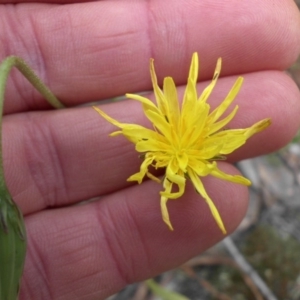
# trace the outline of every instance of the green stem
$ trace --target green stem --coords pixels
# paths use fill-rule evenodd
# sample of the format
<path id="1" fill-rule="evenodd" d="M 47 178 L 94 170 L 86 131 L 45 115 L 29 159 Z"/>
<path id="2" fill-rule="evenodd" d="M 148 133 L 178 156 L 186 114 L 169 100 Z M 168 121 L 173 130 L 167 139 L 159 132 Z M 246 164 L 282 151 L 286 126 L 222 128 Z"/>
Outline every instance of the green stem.
<path id="1" fill-rule="evenodd" d="M 55 108 L 63 108 L 65 107 L 56 97 L 50 90 L 39 78 L 30 67 L 26 64 L 24 60 L 18 57 L 14 56 L 9 56 L 1 63 L 0 68 L 0 185 L 5 182 L 4 178 L 4 174 L 2 162 L 2 147 L 1 143 L 2 139 L 1 137 L 2 133 L 2 124 L 3 108 L 5 92 L 6 83 L 10 72 L 13 67 L 16 67 L 27 79 L 45 99 L 48 102 Z"/>
<path id="2" fill-rule="evenodd" d="M 63 108 L 64 106 L 45 85 L 25 62 L 21 58 L 14 56 L 10 56 L 3 61 L 0 66 L 0 300 L 14 300 L 18 299 L 19 285 L 23 270 L 27 245 L 26 230 L 22 214 L 12 198 L 5 182 L 3 165 L 2 148 L 2 125 L 3 109 L 5 90 L 7 79 L 12 68 L 16 67 L 28 80 L 44 97 L 54 108 Z"/>

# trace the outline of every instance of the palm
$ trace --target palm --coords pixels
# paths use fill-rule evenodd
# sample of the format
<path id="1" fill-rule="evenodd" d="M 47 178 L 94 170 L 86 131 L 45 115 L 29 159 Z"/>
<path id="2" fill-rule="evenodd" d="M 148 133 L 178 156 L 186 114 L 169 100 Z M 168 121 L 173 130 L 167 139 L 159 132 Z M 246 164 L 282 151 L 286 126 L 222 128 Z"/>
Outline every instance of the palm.
<path id="1" fill-rule="evenodd" d="M 64 5 L 54 4 L 38 4 L 2 5 L 0 12 L 2 45 L 0 49 L 1 59 L 12 54 L 22 56 L 44 80 L 51 89 L 69 108 L 58 111 L 52 110 L 19 74 L 13 73 L 8 86 L 3 127 L 4 167 L 9 189 L 24 213 L 28 234 L 28 253 L 21 290 L 20 299 L 102 299 L 122 288 L 127 283 L 144 279 L 176 266 L 211 246 L 223 237 L 210 215 L 207 207 L 189 184 L 182 199 L 168 203 L 175 231 L 171 233 L 161 220 L 159 201 L 160 185 L 148 180 L 140 186 L 126 183 L 127 178 L 138 171 L 140 163 L 133 146 L 121 137 L 113 139 L 107 137 L 112 130 L 111 125 L 101 120 L 90 107 L 71 108 L 76 105 L 123 94 L 144 91 L 151 88 L 148 72 L 149 57 L 155 57 L 159 79 L 168 75 L 173 77 L 179 86 L 185 84 L 192 51 L 200 54 L 201 81 L 198 85 L 199 92 L 206 85 L 205 81 L 211 77 L 217 56 L 224 59 L 222 75 L 210 100 L 217 107 L 239 74 L 246 79 L 236 102 L 240 107 L 239 113 L 230 124 L 231 128 L 246 127 L 264 118 L 272 118 L 272 126 L 251 140 L 229 158 L 231 162 L 276 150 L 290 140 L 299 127 L 299 93 L 293 82 L 281 70 L 290 66 L 299 53 L 300 39 L 297 31 L 300 21 L 297 9 L 292 0 L 264 1 L 171 1 L 108 1 Z M 229 233 L 234 230 L 242 218 L 247 206 L 247 190 L 243 187 L 208 177 L 204 181 L 208 192 L 217 205 Z M 146 123 L 139 105 L 132 100 L 104 105 L 103 110 L 123 122 Z M 227 162 L 219 166 L 228 173 L 236 174 L 236 170 Z M 98 197 L 98 201 L 75 206 L 67 206 Z M 181 96 L 184 85 L 178 89 Z"/>

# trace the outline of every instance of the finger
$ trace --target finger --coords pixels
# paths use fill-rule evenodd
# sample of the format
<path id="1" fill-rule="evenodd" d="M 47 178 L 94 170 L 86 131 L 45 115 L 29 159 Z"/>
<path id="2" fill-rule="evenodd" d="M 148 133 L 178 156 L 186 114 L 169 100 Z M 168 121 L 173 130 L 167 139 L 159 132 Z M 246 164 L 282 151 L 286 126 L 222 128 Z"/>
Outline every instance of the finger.
<path id="1" fill-rule="evenodd" d="M 139 186 L 134 186 L 125 190 L 105 197 L 100 201 L 85 205 L 41 212 L 26 218 L 26 225 L 28 232 L 28 252 L 23 281 L 21 288 L 20 300 L 34 299 L 104 299 L 130 283 L 143 280 L 180 265 L 190 258 L 202 252 L 225 237 L 216 225 L 205 202 L 189 185 L 185 196 L 175 201 L 170 201 L 168 205 L 169 211 L 174 228 L 173 232 L 168 229 L 161 219 L 158 193 L 160 189 L 159 184 L 152 182 L 148 182 Z M 242 219 L 247 207 L 247 191 L 245 187 L 206 177 L 205 182 L 208 192 L 213 199 L 220 212 L 229 233 L 233 231 Z M 238 172 L 232 167 L 223 165 L 223 170 L 234 174 Z"/>
<path id="2" fill-rule="evenodd" d="M 277 0 L 275 6 L 273 0 L 238 1 L 232 2 L 224 1 L 212 4 L 211 0 L 199 1 L 190 1 L 173 0 L 171 6 L 168 2 L 158 1 L 101 1 L 62 6 L 41 4 L 29 4 L 19 5 L 17 10 L 11 6 L 3 6 L 0 16 L 3 26 L 0 26 L 0 35 L 5 47 L 0 49 L 0 58 L 12 54 L 22 56 L 37 72 L 53 91 L 65 104 L 70 106 L 96 100 L 109 98 L 130 92 L 143 91 L 151 88 L 148 72 L 149 58 L 155 57 L 159 78 L 172 74 L 178 84 L 185 83 L 192 52 L 198 51 L 201 62 L 201 80 L 210 78 L 218 56 L 224 59 L 223 75 L 237 74 L 261 70 L 286 68 L 298 57 L 300 46 L 300 36 L 298 32 L 300 21 L 298 10 L 293 0 Z M 6 113 L 49 107 L 25 80 L 14 72 L 8 86 L 7 97 L 5 108 Z M 22 27 L 16 20 L 22 20 Z"/>
<path id="3" fill-rule="evenodd" d="M 6 116 L 4 123 L 4 161 L 5 173 L 9 187 L 15 201 L 21 206 L 23 213 L 28 214 L 47 207 L 55 207 L 77 202 L 113 192 L 128 186 L 126 179 L 138 171 L 141 162 L 133 145 L 123 137 L 108 137 L 109 133 L 113 132 L 116 128 L 103 119 L 90 107 L 57 111 L 28 113 Z M 241 148 L 230 157 L 230 161 L 241 159 L 274 151 L 287 143 L 295 134 L 299 127 L 300 114 L 299 91 L 293 81 L 286 75 L 280 72 L 271 71 L 245 75 L 245 80 L 240 93 L 232 106 L 238 104 L 240 108 L 236 116 L 229 125 L 232 128 L 245 128 L 264 118 L 272 118 L 272 124 L 270 128 L 254 136 Z M 120 121 L 126 123 L 136 123 L 151 127 L 143 115 L 141 105 L 134 101 L 130 100 L 111 104 L 103 105 L 102 109 L 108 114 Z M 222 101 L 237 78 L 228 77 L 220 80 L 208 102 L 215 106 Z M 198 85 L 200 91 L 204 89 L 205 83 Z M 184 87 L 180 87 L 180 91 L 181 95 Z"/>
<path id="4" fill-rule="evenodd" d="M 92 2 L 88 0 L 49 0 L 45 1 L 39 0 L 34 2 L 37 3 L 49 3 L 64 4 L 68 4 L 79 3 Z M 32 1 L 30 0 L 0 0 L 0 4 L 10 4 L 27 3 L 32 3 Z"/>

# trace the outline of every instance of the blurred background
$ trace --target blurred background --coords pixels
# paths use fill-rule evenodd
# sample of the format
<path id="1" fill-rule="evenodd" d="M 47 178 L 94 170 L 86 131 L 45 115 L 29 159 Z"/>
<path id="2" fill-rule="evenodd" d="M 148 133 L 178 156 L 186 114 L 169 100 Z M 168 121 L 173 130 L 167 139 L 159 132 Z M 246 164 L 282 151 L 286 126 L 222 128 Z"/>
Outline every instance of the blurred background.
<path id="1" fill-rule="evenodd" d="M 250 200 L 247 214 L 236 232 L 217 245 L 201 255 L 194 258 L 179 268 L 160 275 L 152 282 L 147 283 L 143 282 L 134 284 L 127 287 L 119 293 L 110 297 L 109 300 L 151 300 L 158 299 L 181 300 L 185 299 L 196 300 L 245 300 L 249 299 L 260 300 L 286 300 L 293 300 L 300 299 L 300 131 L 286 147 L 275 153 L 265 156 L 247 160 L 241 162 L 236 165 L 244 175 L 252 181 L 250 189 Z M 287 71 L 300 88 L 300 59 Z M 300 0 L 295 1 L 300 9 Z M 179 293 L 183 296 L 173 294 L 171 292 Z"/>

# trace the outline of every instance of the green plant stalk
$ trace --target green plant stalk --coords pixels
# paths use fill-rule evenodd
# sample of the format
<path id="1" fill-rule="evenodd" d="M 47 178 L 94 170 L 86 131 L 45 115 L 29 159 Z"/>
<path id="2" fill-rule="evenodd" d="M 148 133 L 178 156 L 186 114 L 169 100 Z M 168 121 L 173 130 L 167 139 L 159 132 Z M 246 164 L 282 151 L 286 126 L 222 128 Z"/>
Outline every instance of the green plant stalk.
<path id="1" fill-rule="evenodd" d="M 16 67 L 27 79 L 44 97 L 54 108 L 63 108 L 64 106 L 45 85 L 25 62 L 21 58 L 14 56 L 9 56 L 0 64 L 0 300 L 14 300 L 18 299 L 19 287 L 24 265 L 27 245 L 26 230 L 23 217 L 18 207 L 14 202 L 5 183 L 2 152 L 2 122 L 4 98 L 6 85 L 8 76 L 12 68 Z"/>
<path id="2" fill-rule="evenodd" d="M 189 300 L 188 298 L 183 295 L 180 294 L 166 289 L 161 286 L 152 279 L 149 279 L 145 281 L 145 282 L 148 287 L 155 295 L 159 297 L 163 300 Z"/>

